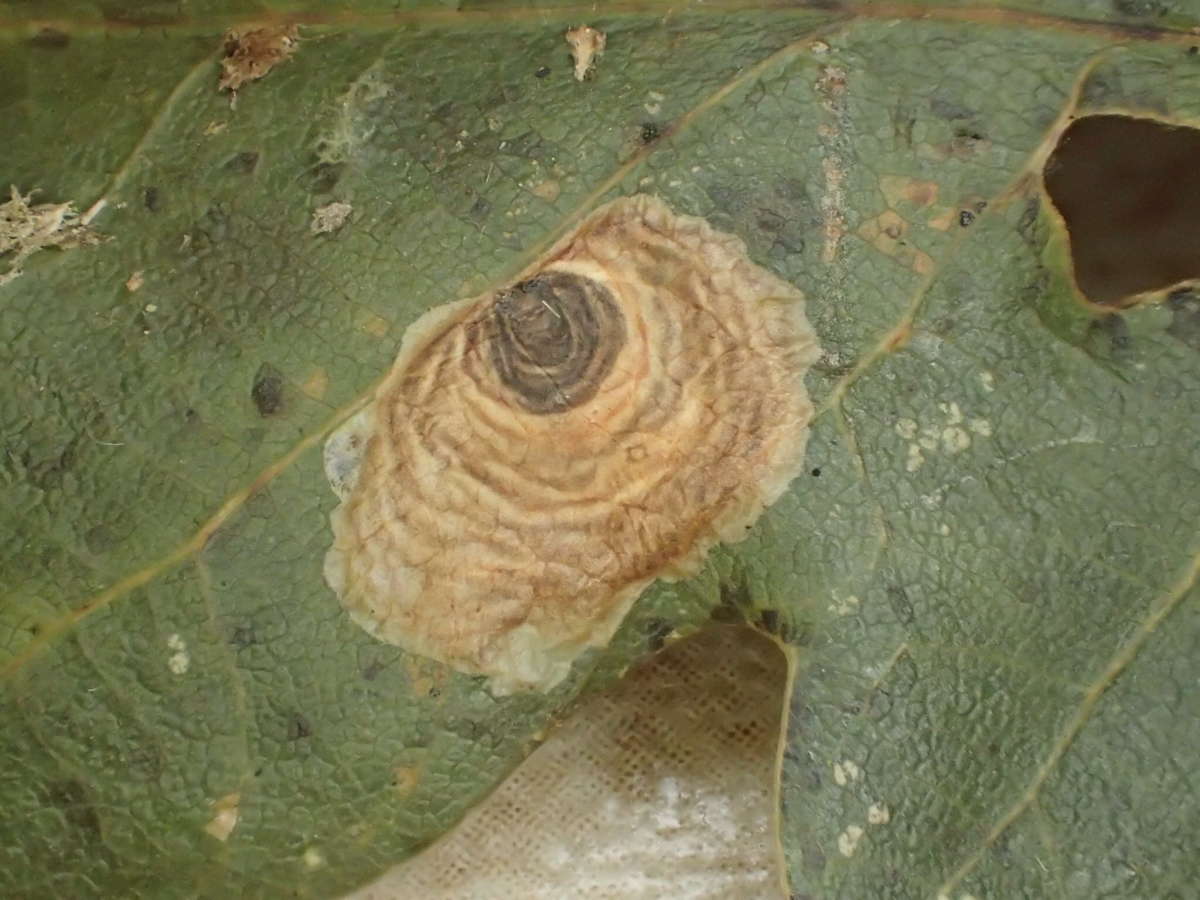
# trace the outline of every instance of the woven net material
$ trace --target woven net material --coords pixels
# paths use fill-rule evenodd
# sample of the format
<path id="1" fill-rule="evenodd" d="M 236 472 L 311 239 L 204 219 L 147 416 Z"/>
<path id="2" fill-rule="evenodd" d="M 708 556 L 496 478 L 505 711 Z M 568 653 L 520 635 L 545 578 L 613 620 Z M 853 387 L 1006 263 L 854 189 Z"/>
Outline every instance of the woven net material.
<path id="1" fill-rule="evenodd" d="M 675 643 L 634 668 L 611 689 L 585 701 L 490 797 L 470 812 L 457 827 L 419 856 L 399 865 L 346 900 L 480 900 L 592 898 L 699 900 L 703 898 L 777 900 L 783 896 L 771 824 L 773 774 L 786 682 L 786 659 L 771 639 L 746 627 L 721 625 Z"/>

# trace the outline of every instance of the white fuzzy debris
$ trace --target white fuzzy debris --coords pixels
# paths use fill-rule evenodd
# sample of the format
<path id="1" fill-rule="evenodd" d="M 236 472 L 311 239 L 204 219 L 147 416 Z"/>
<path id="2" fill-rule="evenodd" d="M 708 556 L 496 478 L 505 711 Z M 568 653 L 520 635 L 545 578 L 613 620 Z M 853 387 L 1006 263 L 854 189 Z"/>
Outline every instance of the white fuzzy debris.
<path id="1" fill-rule="evenodd" d="M 994 381 L 995 381 L 993 373 L 985 370 L 979 373 L 979 378 L 983 388 L 987 392 L 993 391 L 995 387 Z"/>
<path id="2" fill-rule="evenodd" d="M 906 440 L 913 440 L 916 436 L 918 428 L 917 422 L 909 418 L 901 418 L 896 421 L 894 428 L 897 434 L 902 438 Z"/>
<path id="3" fill-rule="evenodd" d="M 337 231 L 344 225 L 353 209 L 351 204 L 335 201 L 315 210 L 310 226 L 311 233 L 315 235 Z"/>
<path id="4" fill-rule="evenodd" d="M 224 796 L 213 803 L 215 813 L 212 819 L 204 828 L 205 832 L 219 841 L 226 841 L 236 826 L 239 818 L 240 792 L 234 792 Z"/>
<path id="5" fill-rule="evenodd" d="M 574 73 L 576 80 L 583 81 L 590 72 L 595 64 L 597 57 L 604 51 L 606 44 L 606 34 L 590 26 L 580 26 L 567 31 L 564 37 L 570 47 L 575 64 Z"/>

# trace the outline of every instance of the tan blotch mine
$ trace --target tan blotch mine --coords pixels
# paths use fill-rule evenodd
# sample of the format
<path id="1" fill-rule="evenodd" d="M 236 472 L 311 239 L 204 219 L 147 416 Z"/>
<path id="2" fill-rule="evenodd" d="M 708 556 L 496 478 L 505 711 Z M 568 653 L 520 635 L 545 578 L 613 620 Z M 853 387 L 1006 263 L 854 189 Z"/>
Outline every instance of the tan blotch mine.
<path id="1" fill-rule="evenodd" d="M 802 378 L 819 353 L 799 291 L 748 260 L 743 243 L 696 218 L 676 215 L 654 197 L 640 196 L 614 201 L 594 213 L 523 273 L 511 287 L 433 309 L 408 328 L 395 364 L 366 407 L 331 436 L 325 448 L 326 475 L 342 501 L 332 515 L 334 542 L 325 562 L 325 577 L 355 622 L 377 637 L 465 672 L 489 675 L 495 692 L 554 686 L 583 649 L 605 645 L 638 595 L 656 578 L 677 578 L 696 572 L 711 545 L 739 540 L 765 507 L 776 501 L 801 468 L 811 407 Z"/>
<path id="2" fill-rule="evenodd" d="M 298 28 L 294 25 L 281 26 L 266 26 L 244 29 L 230 29 L 224 36 L 224 53 L 218 85 L 218 90 L 227 90 L 235 95 L 243 84 L 264 77 L 277 65 L 287 59 L 293 54 L 298 43 Z"/>
<path id="3" fill-rule="evenodd" d="M 567 31 L 564 36 L 571 49 L 571 53 L 574 61 L 574 73 L 576 80 L 583 81 L 587 76 L 595 64 L 597 57 L 604 51 L 606 44 L 606 34 L 590 26 L 580 26 Z"/>

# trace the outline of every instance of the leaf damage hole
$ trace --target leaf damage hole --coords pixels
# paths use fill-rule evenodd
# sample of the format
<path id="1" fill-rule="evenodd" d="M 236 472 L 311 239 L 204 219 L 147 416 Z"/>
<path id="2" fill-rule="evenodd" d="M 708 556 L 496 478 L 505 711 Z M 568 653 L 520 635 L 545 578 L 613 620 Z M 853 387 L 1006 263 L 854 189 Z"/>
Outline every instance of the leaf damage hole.
<path id="1" fill-rule="evenodd" d="M 1080 118 L 1067 128 L 1043 170 L 1046 190 L 1066 223 L 1076 281 L 1081 291 L 1095 303 L 1117 305 L 1137 295 L 1166 289 L 1200 276 L 1200 165 L 1200 129 L 1123 115 L 1104 114 Z"/>

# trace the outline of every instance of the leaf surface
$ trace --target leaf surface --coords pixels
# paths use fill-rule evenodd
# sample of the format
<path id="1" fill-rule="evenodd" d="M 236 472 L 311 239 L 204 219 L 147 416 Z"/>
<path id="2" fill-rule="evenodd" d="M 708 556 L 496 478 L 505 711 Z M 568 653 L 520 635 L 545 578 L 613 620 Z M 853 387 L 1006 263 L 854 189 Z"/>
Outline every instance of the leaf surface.
<path id="1" fill-rule="evenodd" d="M 1040 169 L 1071 116 L 1114 110 L 1195 123 L 1200 89 L 1192 3 L 916 4 L 778 8 L 728 2 L 673 9 L 650 2 L 616 5 L 602 16 L 555 4 L 278 4 L 303 25 L 296 54 L 230 99 L 217 91 L 222 30 L 265 15 L 257 5 L 75 2 L 0 5 L 0 110 L 7 125 L 0 183 L 97 213 L 90 225 L 113 239 L 101 246 L 39 251 L 0 293 L 4 505 L 0 510 L 2 893 L 12 896 L 332 896 L 437 838 L 516 764 L 573 696 L 612 678 L 672 628 L 685 633 L 714 618 L 758 621 L 797 647 L 797 672 L 781 774 L 782 839 L 797 897 L 1183 897 L 1195 879 L 1198 566 L 1200 359 L 1182 306 L 1150 302 L 1114 313 L 1089 309 L 1072 290 L 1067 235 L 1040 187 Z M 348 620 L 321 577 L 335 497 L 321 474 L 320 443 L 387 371 L 404 328 L 429 307 L 501 285 L 603 200 L 640 190 L 743 238 L 753 259 L 803 290 L 825 355 L 807 381 L 817 407 L 804 474 L 740 544 L 716 550 L 700 576 L 647 591 L 606 652 L 590 654 L 553 693 L 494 698 L 481 683 L 373 640 Z M 609 36 L 592 78 L 576 82 L 562 31 L 588 17 Z M 315 234 L 313 213 L 335 202 L 353 207 L 340 228 Z"/>

